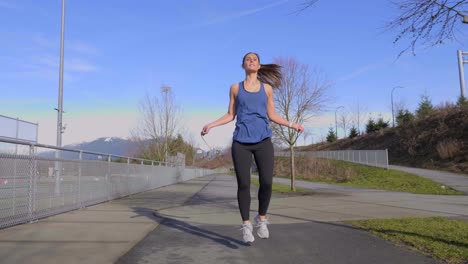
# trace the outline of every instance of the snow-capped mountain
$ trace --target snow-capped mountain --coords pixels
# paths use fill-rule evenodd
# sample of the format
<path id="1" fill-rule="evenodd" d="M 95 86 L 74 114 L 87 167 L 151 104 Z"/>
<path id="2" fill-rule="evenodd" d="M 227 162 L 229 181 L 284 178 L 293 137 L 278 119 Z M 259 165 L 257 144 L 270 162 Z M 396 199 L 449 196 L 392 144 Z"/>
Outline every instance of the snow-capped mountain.
<path id="1" fill-rule="evenodd" d="M 72 144 L 64 146 L 64 148 L 76 150 L 80 150 L 100 153 L 105 154 L 109 154 L 119 156 L 123 156 L 130 157 L 134 156 L 136 152 L 138 147 L 138 143 L 130 140 L 116 137 L 103 137 L 90 142 L 85 142 L 76 144 Z M 72 159 L 77 158 L 77 153 L 62 151 L 62 157 L 66 159 L 70 158 Z M 39 154 L 39 156 L 46 157 L 55 157 L 55 151 L 47 151 Z M 83 154 L 83 159 L 96 159 L 96 155 Z"/>

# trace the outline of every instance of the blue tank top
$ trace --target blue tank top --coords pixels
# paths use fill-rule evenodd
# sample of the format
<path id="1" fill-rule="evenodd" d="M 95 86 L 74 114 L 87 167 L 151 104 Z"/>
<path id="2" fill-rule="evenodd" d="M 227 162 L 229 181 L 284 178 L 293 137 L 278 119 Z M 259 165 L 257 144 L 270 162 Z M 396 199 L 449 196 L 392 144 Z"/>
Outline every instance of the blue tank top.
<path id="1" fill-rule="evenodd" d="M 269 120 L 267 114 L 267 96 L 262 82 L 260 85 L 260 90 L 257 92 L 249 92 L 245 90 L 243 82 L 239 82 L 239 89 L 236 100 L 236 114 L 237 118 L 235 130 L 233 134 L 233 140 L 243 143 L 257 143 L 267 138 L 272 136 L 272 131 L 269 125 Z"/>

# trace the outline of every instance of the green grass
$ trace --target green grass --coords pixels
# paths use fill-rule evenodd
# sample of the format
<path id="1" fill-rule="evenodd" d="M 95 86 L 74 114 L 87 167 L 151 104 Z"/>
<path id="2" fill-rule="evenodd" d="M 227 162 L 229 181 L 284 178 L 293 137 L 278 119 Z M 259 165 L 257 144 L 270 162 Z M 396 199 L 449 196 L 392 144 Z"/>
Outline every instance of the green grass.
<path id="1" fill-rule="evenodd" d="M 338 182 L 330 180 L 319 179 L 318 182 L 321 182 L 349 186 L 369 188 L 386 190 L 406 192 L 418 194 L 429 194 L 452 195 L 463 195 L 463 193 L 455 190 L 426 178 L 417 175 L 395 170 L 389 170 L 342 161 L 336 161 L 332 160 L 333 165 L 351 168 L 358 175 L 345 182 Z M 308 180 L 299 177 L 297 179 Z"/>
<path id="2" fill-rule="evenodd" d="M 383 238 L 409 247 L 437 259 L 442 260 L 448 263 L 468 263 L 468 221 L 450 219 L 439 217 L 432 217 L 430 218 L 412 218 L 390 219 L 380 219 L 353 221 L 344 221 L 347 223 L 371 232 Z"/>
<path id="3" fill-rule="evenodd" d="M 281 184 L 277 183 L 273 183 L 272 187 L 272 191 L 274 192 L 286 194 L 292 194 L 290 193 L 299 194 L 311 194 L 312 192 L 312 191 L 297 187 L 296 186 L 296 191 L 291 191 L 290 185 Z M 259 185 L 259 180 L 254 178 L 252 178 L 251 181 L 251 183 L 258 185 Z"/>

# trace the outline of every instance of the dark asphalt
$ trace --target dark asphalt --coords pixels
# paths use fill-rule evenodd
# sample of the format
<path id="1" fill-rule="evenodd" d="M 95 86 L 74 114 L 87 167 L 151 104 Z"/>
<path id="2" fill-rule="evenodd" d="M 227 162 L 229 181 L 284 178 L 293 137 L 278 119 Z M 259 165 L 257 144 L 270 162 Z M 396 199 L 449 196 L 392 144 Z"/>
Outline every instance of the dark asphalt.
<path id="1" fill-rule="evenodd" d="M 161 224 L 150 233 L 131 250 L 120 258 L 117 263 L 123 264 L 144 263 L 169 263 L 174 264 L 201 263 L 205 264 L 214 263 L 267 263 L 271 264 L 298 263 L 341 263 L 372 264 L 379 263 L 383 264 L 406 263 L 416 264 L 423 263 L 439 263 L 431 258 L 414 251 L 395 245 L 369 233 L 337 222 L 327 222 L 309 221 L 305 223 L 283 224 L 269 224 L 270 239 L 261 239 L 255 234 L 256 240 L 251 244 L 246 244 L 241 241 L 241 235 L 240 226 L 232 225 L 222 225 L 202 224 L 175 219 L 168 215 L 161 214 L 154 210 L 147 211 L 141 210 L 143 216 L 149 217 Z M 234 200 L 234 190 L 220 192 L 221 183 L 227 188 L 225 178 L 215 177 L 198 193 L 184 203 L 184 205 L 197 204 L 202 205 L 198 214 L 202 214 L 212 206 L 217 206 L 229 199 Z M 235 183 L 232 179 L 233 184 L 228 184 L 235 189 Z M 218 215 L 219 219 L 223 219 L 223 215 Z"/>
<path id="2" fill-rule="evenodd" d="M 119 259 L 118 263 L 122 264 L 139 263 L 169 263 L 174 264 L 197 263 L 227 263 L 231 264 L 246 263 L 331 263 L 382 264 L 407 263 L 417 264 L 422 263 L 438 263 L 430 258 L 404 248 L 394 245 L 364 231 L 336 223 L 319 223 L 315 222 L 300 224 L 290 224 L 270 225 L 271 238 L 267 239 L 257 238 L 251 245 L 243 243 L 240 239 L 240 232 L 236 227 L 216 225 L 195 225 L 176 220 L 164 219 L 161 225 L 138 244 L 128 253 Z"/>

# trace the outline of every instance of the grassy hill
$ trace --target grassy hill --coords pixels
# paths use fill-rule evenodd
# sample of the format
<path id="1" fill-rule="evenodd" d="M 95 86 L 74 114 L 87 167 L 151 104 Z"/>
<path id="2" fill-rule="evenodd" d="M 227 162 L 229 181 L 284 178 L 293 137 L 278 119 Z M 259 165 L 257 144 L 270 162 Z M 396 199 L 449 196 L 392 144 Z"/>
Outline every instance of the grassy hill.
<path id="1" fill-rule="evenodd" d="M 304 151 L 321 150 L 341 150 L 352 149 L 356 150 L 373 149 L 388 149 L 390 164 L 410 166 L 431 169 L 436 169 L 467 174 L 468 172 L 468 105 L 460 107 L 452 106 L 439 107 L 428 117 L 411 121 L 404 125 L 393 128 L 387 128 L 372 133 L 366 134 L 350 139 L 343 139 L 330 143 L 321 143 L 298 148 L 298 150 Z"/>

